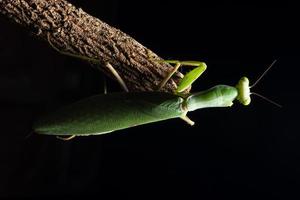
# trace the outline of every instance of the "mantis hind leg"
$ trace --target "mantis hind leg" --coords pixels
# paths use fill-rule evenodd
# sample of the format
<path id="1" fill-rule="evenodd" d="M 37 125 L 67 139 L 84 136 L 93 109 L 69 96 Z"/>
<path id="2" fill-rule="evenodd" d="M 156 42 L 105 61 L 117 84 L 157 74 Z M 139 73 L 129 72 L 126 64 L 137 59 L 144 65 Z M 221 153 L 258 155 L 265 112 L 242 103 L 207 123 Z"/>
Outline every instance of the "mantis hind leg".
<path id="1" fill-rule="evenodd" d="M 124 81 L 118 73 L 114 68 L 108 61 L 105 66 L 107 67 L 116 79 L 124 91 L 129 92 L 128 88 L 125 83 Z"/>
<path id="2" fill-rule="evenodd" d="M 90 58 L 85 56 L 75 54 L 64 51 L 61 50 L 56 47 L 51 41 L 50 37 L 50 33 L 47 34 L 47 39 L 51 47 L 55 50 L 61 54 L 72 57 L 88 61 L 94 63 L 100 63 L 98 59 L 94 58 Z"/>
<path id="3" fill-rule="evenodd" d="M 86 60 L 93 63 L 100 63 L 100 61 L 98 59 L 86 57 L 87 56 L 78 55 L 71 53 L 63 51 L 62 51 L 59 49 L 52 43 L 50 38 L 50 34 L 48 32 L 47 38 L 50 45 L 53 49 L 62 54 L 68 56 L 74 57 L 79 59 Z M 125 83 L 121 77 L 111 64 L 108 61 L 105 65 L 116 79 L 123 89 L 124 90 L 127 92 L 129 91 Z"/>

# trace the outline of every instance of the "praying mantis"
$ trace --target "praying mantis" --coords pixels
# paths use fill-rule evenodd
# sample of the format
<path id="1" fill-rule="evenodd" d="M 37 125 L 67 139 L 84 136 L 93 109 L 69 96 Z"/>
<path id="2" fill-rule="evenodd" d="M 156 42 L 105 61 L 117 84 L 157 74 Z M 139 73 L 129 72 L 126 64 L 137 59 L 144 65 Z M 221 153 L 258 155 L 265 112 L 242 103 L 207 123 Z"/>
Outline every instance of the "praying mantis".
<path id="1" fill-rule="evenodd" d="M 34 132 L 40 134 L 57 136 L 61 139 L 67 140 L 77 136 L 82 136 L 99 135 L 136 126 L 165 120 L 170 119 L 179 118 L 185 121 L 190 125 L 194 125 L 193 121 L 187 117 L 187 113 L 199 109 L 214 107 L 232 107 L 234 99 L 243 105 L 249 105 L 251 101 L 251 94 L 255 94 L 279 106 L 280 105 L 256 93 L 250 92 L 250 88 L 256 85 L 260 80 L 273 65 L 275 60 L 252 86 L 249 85 L 249 79 L 243 76 L 238 82 L 236 86 L 222 85 L 217 85 L 206 90 L 190 94 L 185 94 L 182 92 L 192 85 L 201 75 L 206 70 L 207 66 L 204 62 L 193 61 L 159 60 L 156 62 L 164 62 L 176 65 L 174 68 L 161 82 L 158 86 L 158 91 L 152 92 L 122 92 L 96 95 L 79 101 L 44 116 L 37 120 L 33 127 Z M 172 76 L 181 66 L 191 66 L 196 67 L 183 77 L 176 90 L 173 94 L 159 91 L 168 81 Z M 128 91 L 125 83 L 109 63 L 107 65 L 115 76 L 125 91 Z"/>

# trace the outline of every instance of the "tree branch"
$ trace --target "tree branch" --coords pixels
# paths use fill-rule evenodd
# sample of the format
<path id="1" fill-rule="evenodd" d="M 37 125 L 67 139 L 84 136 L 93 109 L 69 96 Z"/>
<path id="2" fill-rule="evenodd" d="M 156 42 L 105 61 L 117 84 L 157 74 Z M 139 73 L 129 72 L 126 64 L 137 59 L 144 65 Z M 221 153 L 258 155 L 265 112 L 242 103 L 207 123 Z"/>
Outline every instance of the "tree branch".
<path id="1" fill-rule="evenodd" d="M 47 37 L 49 36 L 52 44 L 62 51 L 99 60 L 97 68 L 104 72 L 107 76 L 113 78 L 110 72 L 104 65 L 108 62 L 112 65 L 124 80 L 130 91 L 154 91 L 162 80 L 173 68 L 168 64 L 155 62 L 155 60 L 160 59 L 157 55 L 126 34 L 115 28 L 88 14 L 81 9 L 77 9 L 71 4 L 65 0 L 0 0 L 0 13 L 16 22 L 16 23 L 26 27 L 39 38 L 49 43 Z M 168 92 L 173 92 L 180 78 L 180 73 L 177 73 L 162 90 Z"/>

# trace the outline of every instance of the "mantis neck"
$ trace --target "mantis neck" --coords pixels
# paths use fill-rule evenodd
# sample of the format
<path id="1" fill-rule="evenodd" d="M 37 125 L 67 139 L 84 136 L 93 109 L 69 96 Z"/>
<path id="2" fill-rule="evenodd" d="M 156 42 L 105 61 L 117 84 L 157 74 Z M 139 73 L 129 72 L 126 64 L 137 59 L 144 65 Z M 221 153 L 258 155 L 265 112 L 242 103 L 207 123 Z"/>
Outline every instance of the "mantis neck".
<path id="1" fill-rule="evenodd" d="M 226 107 L 231 106 L 234 99 L 236 99 L 238 92 L 236 88 L 231 86 L 223 85 L 217 85 L 207 90 L 192 94 L 186 98 L 185 102 L 185 106 L 186 106 L 188 111 L 192 111 L 203 108 L 216 107 Z"/>

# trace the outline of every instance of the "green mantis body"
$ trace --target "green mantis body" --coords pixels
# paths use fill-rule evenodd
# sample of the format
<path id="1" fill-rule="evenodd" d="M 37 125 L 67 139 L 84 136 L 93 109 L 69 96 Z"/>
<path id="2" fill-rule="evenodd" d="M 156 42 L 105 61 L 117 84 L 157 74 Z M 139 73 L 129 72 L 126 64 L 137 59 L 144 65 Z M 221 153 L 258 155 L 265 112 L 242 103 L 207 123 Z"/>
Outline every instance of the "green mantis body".
<path id="1" fill-rule="evenodd" d="M 232 101 L 237 97 L 238 90 L 234 87 L 223 85 L 219 85 L 205 91 L 193 94 L 184 98 L 173 94 L 158 92 L 115 93 L 99 95 L 88 98 L 63 108 L 42 118 L 35 124 L 34 128 L 35 132 L 42 134 L 55 135 L 94 135 L 108 133 L 117 130 L 124 129 L 135 126 L 174 118 L 179 118 L 186 119 L 187 112 L 202 108 L 213 107 L 224 107 L 232 105 Z"/>
<path id="2" fill-rule="evenodd" d="M 191 61 L 160 60 L 156 62 L 164 62 L 176 65 L 174 68 L 162 82 L 158 86 L 159 91 L 178 69 L 182 65 L 197 67 L 184 76 L 177 88 L 174 94 L 159 92 L 134 92 L 105 94 L 93 96 L 60 109 L 41 118 L 34 124 L 33 128 L 36 133 L 49 135 L 66 136 L 83 136 L 103 134 L 144 124 L 175 118 L 181 118 L 189 124 L 193 126 L 194 122 L 187 117 L 187 112 L 199 109 L 213 107 L 229 107 L 233 105 L 233 101 L 237 100 L 244 105 L 249 105 L 251 101 L 250 96 L 250 87 L 248 78 L 242 77 L 236 86 L 218 85 L 204 91 L 186 95 L 182 92 L 189 87 L 207 68 L 205 62 Z M 106 65 L 115 76 L 125 91 L 128 91 L 126 85 L 110 63 Z M 97 62 L 97 60 L 67 53 L 62 52 L 52 45 L 48 37 L 50 45 L 56 50 L 66 55 L 88 60 L 88 61 Z M 275 60 L 271 65 L 254 84 L 255 85 L 275 63 Z"/>
<path id="3" fill-rule="evenodd" d="M 203 72 L 206 68 L 205 63 L 192 61 L 178 62 L 180 61 L 164 61 L 164 62 L 185 64 L 186 65 L 198 66 L 184 77 L 179 85 L 175 94 L 159 92 L 145 92 L 123 93 L 115 93 L 98 95 L 90 97 L 65 107 L 57 111 L 40 118 L 34 125 L 35 132 L 41 134 L 67 136 L 67 135 L 80 136 L 94 135 L 103 134 L 140 125 L 169 119 L 176 118 L 180 118 L 192 125 L 195 123 L 186 116 L 189 111 L 193 111 L 199 109 L 213 107 L 230 107 L 235 99 L 247 106 L 250 102 L 249 82 L 245 76 L 239 82 L 236 87 L 225 85 L 218 85 L 207 90 L 189 95 L 184 95 L 180 92 L 191 85 Z M 171 73 L 175 73 L 176 69 Z"/>

